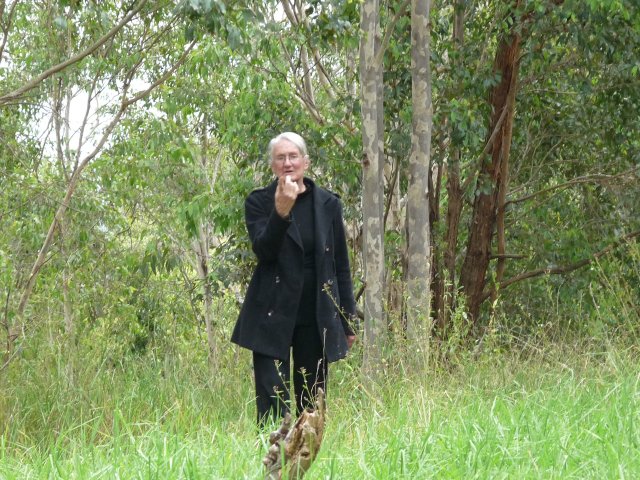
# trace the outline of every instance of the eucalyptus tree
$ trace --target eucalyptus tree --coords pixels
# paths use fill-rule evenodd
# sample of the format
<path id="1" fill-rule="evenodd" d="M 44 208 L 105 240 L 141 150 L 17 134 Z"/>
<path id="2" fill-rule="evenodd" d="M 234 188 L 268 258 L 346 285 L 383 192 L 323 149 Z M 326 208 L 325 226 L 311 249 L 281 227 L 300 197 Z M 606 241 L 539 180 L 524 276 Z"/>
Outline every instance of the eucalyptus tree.
<path id="1" fill-rule="evenodd" d="M 576 189 L 585 184 L 613 185 L 631 181 L 637 173 L 632 161 L 637 140 L 625 125 L 630 121 L 627 116 L 601 121 L 622 102 L 625 113 L 638 110 L 632 83 L 622 79 L 633 73 L 628 65 L 631 50 L 638 45 L 637 10 L 624 3 L 615 5 L 604 2 L 513 2 L 498 6 L 473 6 L 455 2 L 452 9 L 439 10 L 451 14 L 454 34 L 438 79 L 446 102 L 442 106 L 448 130 L 436 131 L 448 141 L 435 143 L 436 156 L 442 158 L 447 197 L 434 199 L 437 207 L 444 201 L 447 207 L 444 262 L 437 256 L 434 275 L 435 302 L 441 327 L 447 324 L 449 310 L 463 311 L 473 326 L 480 320 L 481 305 L 490 298 L 495 306 L 500 290 L 530 278 L 570 272 L 589 263 L 609 247 L 634 236 L 637 229 L 627 216 L 618 238 L 596 248 L 587 246 L 601 236 L 611 239 L 612 230 L 602 221 L 597 235 L 593 226 L 564 230 L 545 216 L 545 210 L 556 211 L 559 192 L 567 191 L 570 199 L 563 200 L 564 217 L 578 198 L 590 206 L 595 199 Z M 608 74 L 592 76 L 590 81 L 579 78 L 586 72 L 608 62 L 612 67 Z M 625 139 L 615 145 L 596 133 L 603 126 Z M 569 225 L 585 223 L 578 208 L 567 217 Z M 606 86 L 611 95 L 594 102 L 594 91 Z M 619 200 L 610 196 L 599 205 L 618 210 Z M 563 240 L 568 234 L 574 237 L 574 248 L 580 244 L 580 255 Z M 577 159 L 566 164 L 552 160 L 559 155 Z M 572 122 L 570 128 L 552 127 L 561 120 Z M 523 301 L 503 296 L 505 306 Z M 614 161 L 605 165 L 595 160 L 601 155 Z M 437 35 L 445 48 L 444 34 L 451 35 L 449 28 Z M 631 188 L 624 195 L 637 198 L 637 189 Z M 584 152 L 585 140 L 594 147 Z M 466 249 L 458 251 L 458 244 L 466 244 Z M 571 113 L 573 107 L 585 114 Z M 491 49 L 495 60 L 489 61 Z M 458 288 L 465 293 L 457 297 Z M 588 127 L 584 119 L 592 119 Z"/>
<path id="2" fill-rule="evenodd" d="M 110 151 L 112 165 L 118 165 L 120 158 L 134 157 L 131 168 L 136 171 L 136 194 L 128 197 L 121 192 L 130 188 L 126 178 L 118 186 L 114 194 L 124 215 L 133 203 L 143 215 L 138 221 L 143 239 L 151 246 L 151 254 L 157 257 L 153 273 L 159 282 L 175 281 L 172 269 L 180 271 L 182 296 L 189 299 L 192 309 L 189 315 L 184 315 L 180 320 L 192 326 L 204 325 L 209 363 L 214 372 L 218 367 L 225 320 L 220 313 L 225 301 L 225 290 L 240 280 L 234 274 L 234 255 L 239 255 L 244 243 L 232 248 L 232 240 L 237 238 L 241 229 L 242 202 L 251 179 L 240 174 L 227 146 L 221 142 L 222 135 L 217 123 L 222 119 L 229 88 L 235 77 L 230 65 L 219 57 L 230 53 L 226 46 L 210 38 L 203 38 L 184 67 L 185 75 L 169 80 L 163 90 L 153 94 L 149 100 L 154 106 L 153 112 L 138 112 L 133 123 L 124 126 L 118 146 Z M 177 261 L 169 266 L 155 253 L 157 245 Z"/>
<path id="3" fill-rule="evenodd" d="M 52 257 L 51 250 L 63 223 L 65 232 L 69 227 L 63 222 L 87 166 L 100 154 L 128 110 L 142 100 L 175 72 L 188 56 L 193 44 L 167 50 L 167 43 L 181 27 L 181 21 L 171 2 L 155 2 L 151 5 L 142 0 L 122 9 L 119 2 L 84 5 L 74 2 L 55 4 L 38 4 L 22 3 L 12 6 L 12 21 L 6 31 L 6 71 L 13 82 L 18 83 L 20 77 L 35 75 L 24 86 L 3 94 L 4 108 L 32 114 L 45 110 L 50 100 L 54 135 L 54 158 L 58 160 L 63 179 L 62 188 L 51 194 L 60 197 L 52 212 L 42 218 L 48 225 L 27 274 L 22 276 L 15 272 L 16 278 L 23 278 L 18 285 L 19 299 L 16 304 L 11 303 L 21 329 L 26 325 L 25 311 L 41 269 Z M 45 162 L 49 162 L 48 135 L 30 131 L 22 135 L 34 135 L 33 141 L 39 143 Z M 84 97 L 80 115 L 71 111 L 72 96 Z M 40 27 L 49 33 L 45 39 L 36 32 Z M 65 279 L 63 283 L 65 292 L 69 285 Z M 46 68 L 47 63 L 55 66 Z"/>
<path id="4" fill-rule="evenodd" d="M 381 354 L 386 328 L 386 321 L 383 309 L 384 287 L 384 239 L 382 210 L 383 204 L 383 186 L 381 182 L 384 162 L 382 143 L 384 134 L 381 108 L 382 102 L 380 86 L 382 63 L 378 58 L 380 46 L 380 33 L 379 2 L 375 0 L 362 2 L 361 11 L 360 74 L 363 153 L 362 163 L 363 171 L 362 205 L 363 213 L 363 258 L 366 287 L 364 305 L 365 341 L 365 353 L 364 366 L 370 372 L 375 372 L 380 366 Z"/>
<path id="5" fill-rule="evenodd" d="M 412 339 L 428 343 L 428 339 L 431 334 L 431 316 L 430 312 L 431 292 L 431 226 L 429 220 L 429 178 L 431 170 L 431 137 L 433 117 L 433 110 L 431 94 L 430 45 L 429 17 L 431 4 L 429 0 L 413 0 L 411 9 L 412 89 L 412 146 L 409 164 L 409 181 L 407 195 L 407 333 Z"/>

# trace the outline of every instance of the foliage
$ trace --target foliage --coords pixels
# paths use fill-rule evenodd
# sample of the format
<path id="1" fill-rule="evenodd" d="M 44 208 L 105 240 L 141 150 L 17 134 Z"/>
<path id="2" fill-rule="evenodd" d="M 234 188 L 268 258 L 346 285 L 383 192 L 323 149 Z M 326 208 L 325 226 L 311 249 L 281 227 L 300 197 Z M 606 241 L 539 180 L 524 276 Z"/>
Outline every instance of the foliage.
<path id="1" fill-rule="evenodd" d="M 224 346 L 254 262 L 243 221 L 243 200 L 252 189 L 267 184 L 272 178 L 265 152 L 268 140 L 285 129 L 297 131 L 308 140 L 312 176 L 343 199 L 357 287 L 363 285 L 361 249 L 361 150 L 357 65 L 359 2 L 352 1 L 305 2 L 297 22 L 290 20 L 276 2 L 185 1 L 146 3 L 139 17 L 94 53 L 56 73 L 13 103 L 0 107 L 0 313 L 2 345 L 17 334 L 22 340 L 18 359 L 64 343 L 79 364 L 88 357 L 111 368 L 161 352 L 200 355 L 205 348 L 203 284 L 212 285 L 219 343 Z M 458 153 L 463 201 L 455 256 L 457 275 L 464 258 L 473 199 L 492 190 L 492 180 L 478 174 L 489 133 L 490 91 L 501 81 L 492 64 L 500 38 L 517 30 L 523 37 L 510 163 L 506 213 L 507 259 L 504 281 L 541 268 L 571 266 L 638 229 L 640 138 L 635 125 L 640 114 L 639 68 L 640 13 L 631 1 L 535 1 L 524 1 L 516 11 L 513 2 L 462 3 L 465 10 L 464 43 L 452 40 L 455 2 L 440 2 L 432 10 L 431 25 L 434 116 L 432 163 L 443 176 L 433 214 L 436 260 L 441 262 L 447 230 L 446 215 L 450 200 L 446 187 Z M 615 330 L 623 337 L 636 335 L 638 292 L 637 240 L 631 240 L 581 270 L 514 283 L 486 303 L 478 332 L 562 338 L 567 332 L 600 336 Z M 11 25 L 6 12 L 0 20 L 7 33 L 6 49 L 0 61 L 2 95 L 92 44 L 133 7 L 128 2 L 54 2 L 18 2 Z M 389 324 L 402 337 L 402 283 L 405 265 L 406 229 L 403 220 L 411 126 L 410 17 L 397 14 L 402 2 L 392 0 L 381 13 L 383 34 L 390 32 L 384 57 L 386 204 L 392 210 L 385 237 L 390 284 Z M 113 115 L 126 88 L 133 94 L 160 77 L 193 40 L 195 45 L 182 67 L 142 101 L 131 106 L 84 173 L 43 266 L 26 312 L 27 330 L 15 332 L 17 304 L 78 159 L 91 151 Z M 444 358 L 462 358 L 476 347 L 468 332 L 466 305 L 461 299 L 452 309 L 450 338 L 440 338 Z M 208 228 L 211 260 L 204 280 L 198 276 L 192 242 Z M 95 94 L 81 145 L 79 126 L 89 91 Z M 493 287 L 497 272 L 492 263 L 486 278 L 487 288 Z M 55 115 L 59 115 L 61 138 L 56 140 Z M 65 322 L 70 310 L 74 328 L 68 332 Z M 63 364 L 62 352 L 51 355 Z M 451 292 L 459 291 L 455 275 Z"/>

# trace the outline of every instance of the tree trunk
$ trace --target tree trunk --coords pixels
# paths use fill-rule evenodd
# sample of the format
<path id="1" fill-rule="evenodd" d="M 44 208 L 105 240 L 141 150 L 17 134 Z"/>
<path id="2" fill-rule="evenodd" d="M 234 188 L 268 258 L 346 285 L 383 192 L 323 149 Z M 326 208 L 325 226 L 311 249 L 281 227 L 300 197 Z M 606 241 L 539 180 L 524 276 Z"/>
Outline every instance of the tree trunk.
<path id="1" fill-rule="evenodd" d="M 196 256 L 196 265 L 199 278 L 203 286 L 204 316 L 207 336 L 209 365 L 212 371 L 216 373 L 218 358 L 218 347 L 215 335 L 214 307 L 213 286 L 209 275 L 210 261 L 210 248 L 214 239 L 212 233 L 213 227 L 205 217 L 198 227 L 198 236 L 193 242 L 194 251 Z M 215 156 L 212 164 L 209 154 L 209 139 L 207 133 L 209 126 L 208 119 L 205 115 L 201 127 L 201 153 L 200 162 L 212 195 L 215 186 L 222 158 L 221 152 Z"/>
<path id="2" fill-rule="evenodd" d="M 438 324 L 440 330 L 446 335 L 446 330 L 450 320 L 451 312 L 455 309 L 456 299 L 456 267 L 457 245 L 460 218 L 463 205 L 463 201 L 460 177 L 460 168 L 461 152 L 459 147 L 452 142 L 450 150 L 450 157 L 447 172 L 447 190 L 448 198 L 446 226 L 446 248 L 444 254 L 444 265 L 443 280 L 446 277 L 441 304 L 439 311 Z M 455 4 L 453 35 L 454 44 L 455 48 L 461 48 L 464 40 L 464 0 L 457 0 Z"/>
<path id="3" fill-rule="evenodd" d="M 209 364 L 213 372 L 217 370 L 218 350 L 215 336 L 214 305 L 213 290 L 209 273 L 209 227 L 205 225 L 199 227 L 198 238 L 194 240 L 193 244 L 196 257 L 198 276 L 203 288 L 204 317 L 206 329 L 208 348 L 208 356 Z"/>
<path id="4" fill-rule="evenodd" d="M 431 257 L 429 183 L 432 116 L 429 30 L 429 20 L 430 0 L 413 0 L 411 17 L 412 71 L 412 100 L 413 110 L 412 133 L 412 148 L 409 166 L 409 180 L 407 208 L 407 241 L 408 245 L 407 268 L 407 334 L 409 338 L 418 341 L 426 341 L 431 331 L 430 309 Z"/>
<path id="5" fill-rule="evenodd" d="M 366 374 L 372 375 L 381 365 L 381 349 L 386 330 L 383 308 L 384 288 L 384 253 L 382 208 L 383 196 L 381 179 L 383 166 L 382 143 L 383 139 L 379 119 L 380 112 L 379 85 L 382 63 L 376 63 L 376 45 L 379 32 L 379 0 L 366 0 L 361 7 L 361 21 L 362 37 L 360 45 L 360 61 L 363 157 L 362 161 L 363 173 L 363 258 L 366 287 L 364 305 L 364 370 Z"/>
<path id="6" fill-rule="evenodd" d="M 429 172 L 429 208 L 430 216 L 429 220 L 430 224 L 431 272 L 430 286 L 431 290 L 431 310 L 430 317 L 432 321 L 432 328 L 437 324 L 444 306 L 445 271 L 443 266 L 442 257 L 442 249 L 434 234 L 436 231 L 441 220 L 440 207 L 444 166 L 437 163 L 432 160 Z"/>
<path id="7" fill-rule="evenodd" d="M 463 263 L 460 280 L 467 299 L 467 306 L 471 321 L 475 323 L 478 318 L 484 291 L 491 250 L 492 235 L 495 228 L 499 193 L 506 183 L 506 171 L 503 166 L 508 160 L 514 111 L 513 107 L 519 66 L 518 60 L 520 52 L 521 35 L 514 30 L 499 41 L 493 69 L 501 75 L 501 81 L 493 89 L 490 96 L 492 111 L 488 133 L 490 137 L 496 129 L 496 134 L 488 150 L 488 158 L 482 158 L 479 172 L 466 255 Z"/>

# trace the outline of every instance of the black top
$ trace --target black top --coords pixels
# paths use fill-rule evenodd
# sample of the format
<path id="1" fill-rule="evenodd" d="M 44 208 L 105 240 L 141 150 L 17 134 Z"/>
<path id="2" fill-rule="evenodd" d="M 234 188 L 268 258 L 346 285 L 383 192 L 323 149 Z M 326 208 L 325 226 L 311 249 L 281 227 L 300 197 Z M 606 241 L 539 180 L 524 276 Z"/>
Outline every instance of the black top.
<path id="1" fill-rule="evenodd" d="M 316 276 L 315 245 L 316 241 L 313 196 L 313 183 L 309 182 L 305 178 L 305 191 L 298 195 L 292 211 L 292 220 L 296 225 L 298 229 L 302 243 L 304 252 L 304 277 L 302 291 L 296 319 L 296 325 L 308 325 L 316 323 Z"/>
<path id="2" fill-rule="evenodd" d="M 313 196 L 312 192 L 313 184 L 305 181 L 305 185 L 306 189 L 303 193 L 299 194 L 292 210 L 292 221 L 294 221 L 299 231 L 304 251 L 304 265 L 305 269 L 309 268 L 315 270 L 315 226 L 314 219 Z"/>
<path id="3" fill-rule="evenodd" d="M 245 201 L 245 221 L 252 248 L 258 260 L 257 265 L 246 292 L 245 298 L 231 338 L 234 343 L 263 355 L 284 360 L 290 357 L 291 340 L 295 329 L 299 309 L 290 308 L 300 300 L 305 275 L 303 250 L 298 244 L 298 232 L 291 231 L 293 219 L 285 220 L 274 211 L 275 195 L 279 181 L 275 179 L 267 187 L 254 190 Z M 337 196 L 315 184 L 312 190 L 315 229 L 316 237 L 316 286 L 315 293 L 316 309 L 311 314 L 323 341 L 323 347 L 329 363 L 345 357 L 348 351 L 346 334 L 354 334 L 347 320 L 356 316 L 356 307 L 351 280 L 348 251 L 340 201 Z M 337 315 L 334 299 L 338 299 L 338 305 L 345 315 Z M 331 297 L 325 289 L 324 285 L 330 285 Z"/>

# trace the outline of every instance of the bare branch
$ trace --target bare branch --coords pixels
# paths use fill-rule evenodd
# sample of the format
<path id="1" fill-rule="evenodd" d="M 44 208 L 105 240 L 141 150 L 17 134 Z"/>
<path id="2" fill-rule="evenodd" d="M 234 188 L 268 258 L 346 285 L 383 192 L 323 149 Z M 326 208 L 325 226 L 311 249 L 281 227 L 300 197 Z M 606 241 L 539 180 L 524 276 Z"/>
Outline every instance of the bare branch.
<path id="1" fill-rule="evenodd" d="M 20 2 L 20 0 L 16 0 L 11 6 L 7 14 L 6 20 L 6 24 L 2 30 L 3 37 L 0 46 L 0 62 L 1 64 L 4 51 L 8 38 L 8 34 L 13 22 L 13 17 L 17 6 Z M 6 5 L 5 0 L 0 1 L 0 22 L 4 22 L 4 16 Z"/>
<path id="2" fill-rule="evenodd" d="M 486 144 L 478 158 L 476 162 L 478 164 L 482 161 L 484 156 L 488 154 L 493 145 L 495 139 L 506 117 L 506 115 L 509 109 L 506 105 L 502 111 L 500 116 L 489 139 Z M 465 191 L 470 184 L 474 177 L 471 173 L 467 178 L 462 186 L 461 190 Z"/>
<path id="3" fill-rule="evenodd" d="M 295 15 L 293 11 L 292 5 L 289 2 L 289 0 L 280 0 L 286 15 L 289 20 L 293 25 L 297 25 L 298 24 L 298 20 Z"/>
<path id="4" fill-rule="evenodd" d="M 80 128 L 76 154 L 74 161 L 73 170 L 75 170 L 79 164 L 84 140 L 84 133 L 89 117 L 93 95 L 94 90 L 95 90 L 100 73 L 101 73 L 99 68 L 93 79 L 89 90 L 87 96 L 86 108 Z"/>
<path id="5" fill-rule="evenodd" d="M 330 98 L 334 99 L 338 98 L 337 97 L 334 86 L 321 60 L 320 54 L 317 48 L 312 47 L 312 52 L 314 57 L 316 69 L 318 73 L 318 77 L 322 86 Z"/>
<path id="6" fill-rule="evenodd" d="M 65 61 L 50 68 L 18 89 L 0 96 L 0 105 L 6 104 L 18 99 L 27 92 L 33 89 L 46 79 L 72 65 L 80 61 L 86 57 L 92 54 L 120 31 L 142 8 L 146 4 L 148 0 L 140 0 L 136 7 L 129 12 L 121 21 L 95 43 L 86 49 Z"/>
<path id="7" fill-rule="evenodd" d="M 92 152 L 83 159 L 71 176 L 64 199 L 59 206 L 35 261 L 20 300 L 17 312 L 18 318 L 22 318 L 26 306 L 34 286 L 38 274 L 45 262 L 46 256 L 52 244 L 55 232 L 69 205 L 72 196 L 77 186 L 84 168 L 98 155 L 112 132 L 129 106 L 147 96 L 152 90 L 165 81 L 183 63 L 196 43 L 192 42 L 175 64 L 147 88 L 129 99 L 127 97 L 129 82 L 125 81 L 120 108 L 104 131 L 102 136 Z"/>
<path id="8" fill-rule="evenodd" d="M 529 257 L 528 255 L 520 254 L 511 254 L 503 253 L 501 254 L 492 254 L 488 257 L 491 259 L 524 259 Z"/>
<path id="9" fill-rule="evenodd" d="M 62 100 L 62 78 L 58 78 L 56 83 L 54 81 L 53 96 L 53 107 L 52 112 L 56 141 L 56 148 L 57 158 L 64 177 L 68 183 L 69 175 L 67 171 L 66 164 L 64 161 L 64 155 L 62 147 L 63 142 L 62 137 L 62 124 L 61 120 Z"/>
<path id="10" fill-rule="evenodd" d="M 520 281 L 545 275 L 566 274 L 588 265 L 599 258 L 625 243 L 626 243 L 640 235 L 640 230 L 632 232 L 621 237 L 617 240 L 589 257 L 568 265 L 544 268 L 525 272 L 500 283 L 499 288 L 500 291 Z M 482 302 L 491 296 L 491 290 L 484 292 L 481 298 Z"/>
<path id="11" fill-rule="evenodd" d="M 316 69 L 321 84 L 326 92 L 332 99 L 336 98 L 335 90 L 323 64 L 318 49 L 315 45 L 311 35 L 311 27 L 307 16 L 301 5 L 298 5 L 299 16 L 294 16 L 293 12 L 288 12 L 287 15 L 292 25 L 297 25 L 301 22 L 303 23 L 305 30 L 306 48 L 311 51 L 312 54 L 315 61 L 314 65 Z M 287 0 L 283 0 L 283 5 L 289 1 Z"/>
<path id="12" fill-rule="evenodd" d="M 640 169 L 640 165 L 615 175 L 595 174 L 582 176 L 566 182 L 546 188 L 520 198 L 508 201 L 505 203 L 505 207 L 510 204 L 520 203 L 531 199 L 539 195 L 570 187 L 574 185 L 586 183 L 610 183 L 620 179 L 627 180 L 625 177 L 632 175 Z"/>
<path id="13" fill-rule="evenodd" d="M 125 102 L 125 104 L 127 107 L 145 97 L 153 90 L 158 86 L 165 82 L 181 65 L 183 65 L 191 51 L 195 46 L 196 42 L 192 41 L 175 64 L 161 76 L 155 81 L 146 89 L 140 92 L 130 99 Z"/>
<path id="14" fill-rule="evenodd" d="M 311 79 L 311 73 L 308 58 L 308 48 L 304 45 L 300 47 L 300 59 L 302 64 L 303 72 L 303 85 L 308 99 L 311 104 L 315 106 L 315 96 L 313 87 Z"/>

